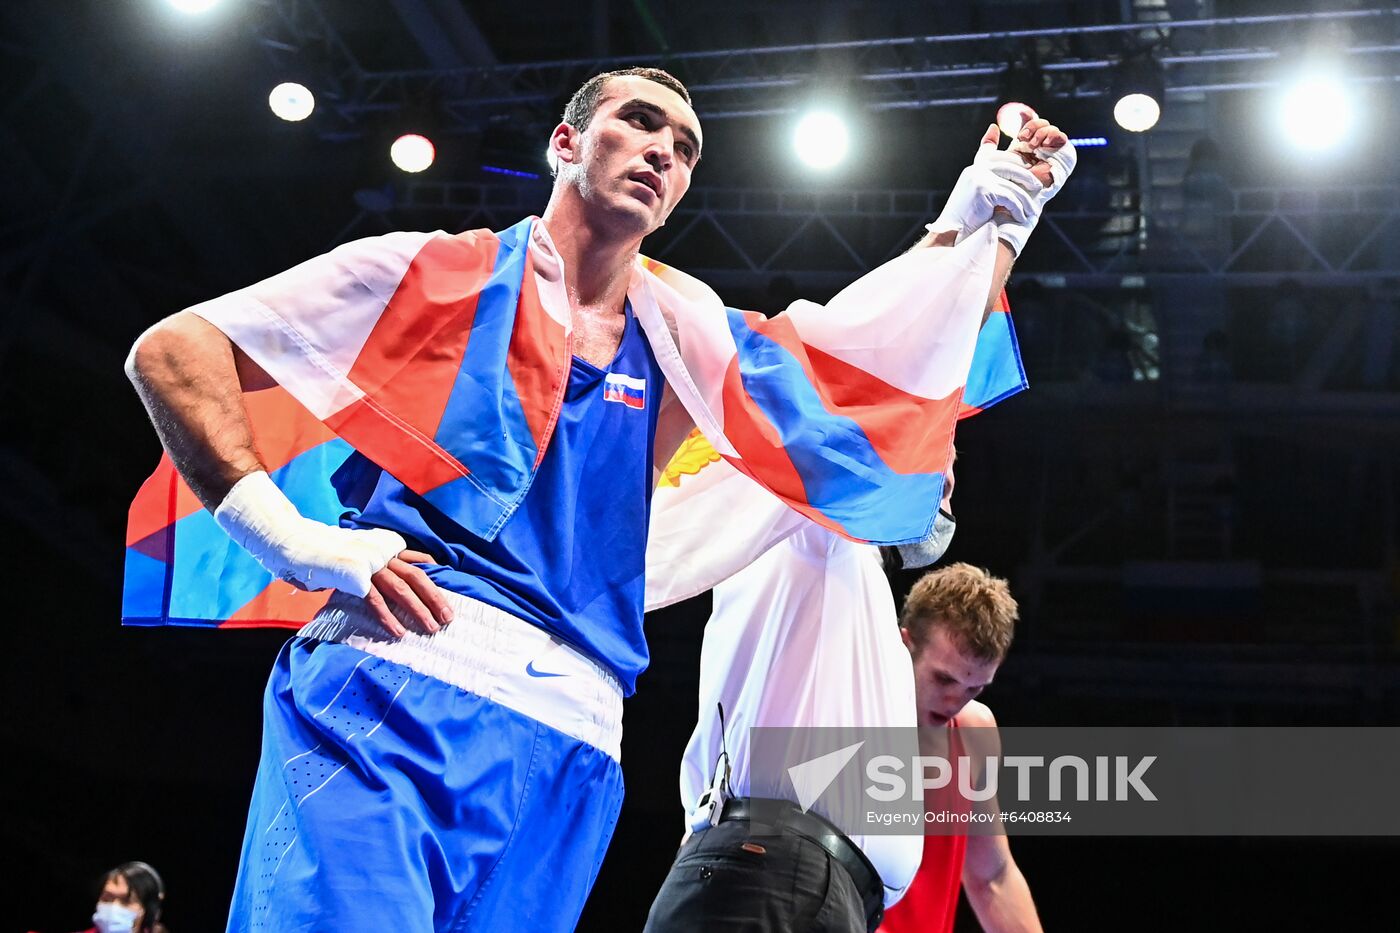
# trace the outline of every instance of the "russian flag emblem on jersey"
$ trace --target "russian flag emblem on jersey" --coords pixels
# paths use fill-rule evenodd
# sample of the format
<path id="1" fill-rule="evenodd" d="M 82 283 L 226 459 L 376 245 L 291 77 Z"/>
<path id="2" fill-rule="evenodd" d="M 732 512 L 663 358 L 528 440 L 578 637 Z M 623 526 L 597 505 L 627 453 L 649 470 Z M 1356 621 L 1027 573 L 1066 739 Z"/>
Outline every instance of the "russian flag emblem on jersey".
<path id="1" fill-rule="evenodd" d="M 604 401 L 619 402 L 635 409 L 643 409 L 645 405 L 645 392 L 646 384 L 644 379 L 610 372 L 605 375 L 604 386 Z"/>

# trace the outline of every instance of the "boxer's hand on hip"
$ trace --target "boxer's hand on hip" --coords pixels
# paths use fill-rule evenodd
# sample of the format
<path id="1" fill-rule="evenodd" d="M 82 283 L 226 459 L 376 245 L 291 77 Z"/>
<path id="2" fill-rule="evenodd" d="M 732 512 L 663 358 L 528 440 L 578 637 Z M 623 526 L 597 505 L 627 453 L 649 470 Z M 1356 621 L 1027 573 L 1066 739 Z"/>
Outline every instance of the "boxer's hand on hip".
<path id="1" fill-rule="evenodd" d="M 385 529 L 346 529 L 303 517 L 264 471 L 244 475 L 232 488 L 214 513 L 217 524 L 273 575 L 305 590 L 337 589 L 366 599 L 387 630 L 398 637 L 406 631 L 390 610 L 390 602 L 429 633 L 439 629 L 436 620 L 451 616 L 440 592 L 419 568 L 408 561 L 431 562 L 429 556 L 405 550 L 407 544 L 399 534 Z"/>
<path id="2" fill-rule="evenodd" d="M 382 569 L 371 576 L 371 588 L 364 598 L 381 623 L 393 636 L 402 637 L 405 632 L 392 607 L 397 607 L 399 615 L 406 615 L 428 634 L 433 634 L 452 620 L 452 612 L 441 590 L 415 563 L 434 563 L 430 555 L 410 550 L 403 550 Z"/>

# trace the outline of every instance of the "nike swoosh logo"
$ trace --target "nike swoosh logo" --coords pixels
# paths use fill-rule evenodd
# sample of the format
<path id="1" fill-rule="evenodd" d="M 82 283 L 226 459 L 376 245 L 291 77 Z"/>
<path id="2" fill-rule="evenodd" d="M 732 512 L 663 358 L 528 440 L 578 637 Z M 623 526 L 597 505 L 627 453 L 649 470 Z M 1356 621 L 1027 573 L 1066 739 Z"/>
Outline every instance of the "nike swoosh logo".
<path id="1" fill-rule="evenodd" d="M 533 660 L 527 664 L 526 673 L 530 676 L 539 678 L 548 677 L 554 677 L 567 676 L 562 673 L 540 671 L 535 668 Z"/>

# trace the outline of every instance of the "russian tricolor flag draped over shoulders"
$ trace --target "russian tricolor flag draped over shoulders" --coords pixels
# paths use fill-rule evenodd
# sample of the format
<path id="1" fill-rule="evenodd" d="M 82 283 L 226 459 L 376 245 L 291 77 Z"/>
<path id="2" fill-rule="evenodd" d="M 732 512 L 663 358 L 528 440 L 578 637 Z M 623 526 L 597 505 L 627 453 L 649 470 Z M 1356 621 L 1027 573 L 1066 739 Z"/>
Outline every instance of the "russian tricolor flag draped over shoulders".
<path id="1" fill-rule="evenodd" d="M 664 469 L 653 499 L 647 555 L 646 610 L 651 611 L 706 592 L 751 564 L 773 546 L 809 524 L 809 516 L 787 506 L 718 454 L 708 440 L 696 431 L 687 438 Z M 1004 292 L 980 330 L 957 417 L 970 417 L 1027 387 Z M 942 498 L 944 462 L 937 477 L 935 506 Z M 910 512 L 922 512 L 930 503 L 914 501 L 905 504 Z"/>
<path id="2" fill-rule="evenodd" d="M 541 223 L 532 217 L 501 233 L 399 233 L 350 243 L 270 279 L 190 309 L 216 325 L 278 384 L 243 395 L 259 452 L 272 477 L 305 515 L 334 524 L 343 513 L 328 476 L 357 449 L 473 534 L 492 539 L 522 500 L 550 441 L 569 377 L 569 309 L 561 261 Z M 676 399 L 722 457 L 808 518 L 853 539 L 890 543 L 922 539 L 932 524 L 958 414 L 1009 393 L 1008 374 L 1024 387 L 1007 314 L 993 314 L 1004 326 L 993 379 L 968 374 L 988 337 L 977 337 L 996 250 L 990 228 L 950 249 L 913 251 L 860 279 L 824 308 L 802 301 L 774 319 L 726 308 L 705 285 L 666 266 L 639 260 L 628 295 Z M 301 625 L 325 602 L 326 593 L 304 593 L 273 578 L 224 536 L 164 458 L 133 503 L 129 520 L 123 618 L 128 624 Z"/>
<path id="3" fill-rule="evenodd" d="M 697 389 L 698 401 L 689 403 L 683 393 L 686 375 L 666 371 L 668 381 L 718 453 L 805 517 L 847 538 L 883 544 L 919 542 L 931 531 L 958 418 L 971 407 L 983 407 L 1026 386 L 1005 304 L 988 321 L 985 355 L 972 384 L 968 385 L 996 254 L 995 230 L 988 225 L 953 248 L 915 249 L 863 276 L 823 306 L 800 300 L 774 318 L 727 308 L 704 313 L 707 287 L 680 272 L 650 262 L 657 279 L 651 287 Z M 633 301 L 645 326 L 645 304 Z M 657 351 L 664 370 L 668 359 Z"/>

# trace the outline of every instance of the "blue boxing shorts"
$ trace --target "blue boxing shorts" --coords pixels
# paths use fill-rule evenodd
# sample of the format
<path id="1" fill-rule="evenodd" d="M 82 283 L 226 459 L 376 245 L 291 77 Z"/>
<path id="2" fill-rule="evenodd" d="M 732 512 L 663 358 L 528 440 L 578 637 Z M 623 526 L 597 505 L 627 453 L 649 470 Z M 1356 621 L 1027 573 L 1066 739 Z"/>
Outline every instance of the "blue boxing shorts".
<path id="1" fill-rule="evenodd" d="M 436 635 L 390 640 L 359 601 L 339 594 L 278 656 L 265 694 L 263 746 L 228 927 L 229 931 L 379 931 L 573 930 L 615 827 L 623 795 L 620 755 L 622 692 L 617 679 L 594 661 L 534 626 L 470 598 L 448 593 L 455 620 Z"/>

